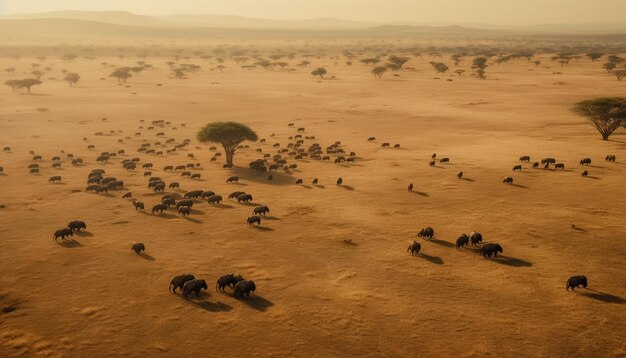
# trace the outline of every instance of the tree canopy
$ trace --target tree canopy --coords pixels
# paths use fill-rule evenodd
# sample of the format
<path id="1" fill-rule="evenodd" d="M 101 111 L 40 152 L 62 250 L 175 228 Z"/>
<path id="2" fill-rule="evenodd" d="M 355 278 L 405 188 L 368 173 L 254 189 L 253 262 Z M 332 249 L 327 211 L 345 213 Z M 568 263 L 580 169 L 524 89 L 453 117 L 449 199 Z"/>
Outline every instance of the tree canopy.
<path id="1" fill-rule="evenodd" d="M 35 85 L 39 85 L 42 84 L 42 81 L 32 78 L 26 78 L 28 79 L 18 80 L 9 80 L 5 82 L 5 85 L 12 87 L 13 91 L 22 88 L 26 88 L 28 91 L 28 93 L 31 93 L 31 87 Z"/>
<path id="2" fill-rule="evenodd" d="M 79 82 L 80 78 L 80 75 L 77 73 L 67 73 L 64 78 L 64 81 L 68 82 L 70 86 L 70 87 L 74 85 Z"/>
<path id="3" fill-rule="evenodd" d="M 626 98 L 618 97 L 608 97 L 604 98 L 599 98 L 580 102 L 575 105 L 574 110 L 577 113 L 587 118 L 588 122 L 598 130 L 601 135 L 603 140 L 607 140 L 613 132 L 626 122 Z"/>
<path id="4" fill-rule="evenodd" d="M 232 164 L 234 154 L 238 145 L 245 140 L 254 141 L 258 140 L 257 134 L 247 126 L 236 122 L 214 122 L 208 124 L 199 131 L 196 138 L 202 143 L 213 142 L 222 144 L 225 151 L 227 163 Z"/>
<path id="5" fill-rule="evenodd" d="M 316 76 L 320 76 L 318 77 L 323 78 L 323 76 L 327 74 L 327 70 L 325 68 L 321 67 L 316 69 L 311 72 L 311 75 Z"/>

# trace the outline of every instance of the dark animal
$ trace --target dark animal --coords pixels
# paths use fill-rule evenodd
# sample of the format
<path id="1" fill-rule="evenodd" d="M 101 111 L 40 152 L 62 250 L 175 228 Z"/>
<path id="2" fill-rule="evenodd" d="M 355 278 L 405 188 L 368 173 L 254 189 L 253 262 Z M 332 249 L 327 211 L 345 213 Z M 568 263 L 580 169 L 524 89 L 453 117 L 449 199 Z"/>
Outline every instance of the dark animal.
<path id="1" fill-rule="evenodd" d="M 580 165 L 590 165 L 592 161 L 591 160 L 590 158 L 585 158 L 580 161 Z"/>
<path id="2" fill-rule="evenodd" d="M 470 242 L 472 246 L 474 246 L 482 242 L 482 238 L 483 239 L 481 234 L 477 232 L 474 232 L 470 233 Z"/>
<path id="3" fill-rule="evenodd" d="M 408 247 L 407 252 L 411 251 L 411 255 L 418 254 L 421 249 L 421 244 L 415 241 L 413 241 Z"/>
<path id="4" fill-rule="evenodd" d="M 520 165 L 516 165 L 513 167 L 513 171 L 520 171 L 522 170 L 522 166 Z"/>
<path id="5" fill-rule="evenodd" d="M 400 144 L 396 144 L 395 143 L 394 148 L 400 148 Z"/>
<path id="6" fill-rule="evenodd" d="M 226 183 L 232 183 L 230 182 L 238 183 L 239 179 L 239 177 L 237 176 L 232 176 L 227 179 Z"/>
<path id="7" fill-rule="evenodd" d="M 339 187 L 340 186 L 343 184 L 343 180 L 341 177 L 337 179 L 336 183 Z"/>
<path id="8" fill-rule="evenodd" d="M 73 230 L 69 228 L 64 228 L 54 232 L 53 238 L 55 241 L 59 238 L 65 239 L 67 237 L 73 236 Z"/>
<path id="9" fill-rule="evenodd" d="M 157 204 L 152 208 L 152 212 L 153 216 L 157 211 L 160 214 L 167 210 L 167 206 L 162 204 Z"/>
<path id="10" fill-rule="evenodd" d="M 139 210 L 144 211 L 144 204 L 142 202 L 136 201 L 134 202 L 133 203 L 133 204 L 136 210 Z"/>
<path id="11" fill-rule="evenodd" d="M 530 160 L 530 156 L 521 156 L 519 159 L 519 161 L 524 162 L 529 162 Z"/>
<path id="12" fill-rule="evenodd" d="M 234 288 L 238 282 L 242 281 L 245 279 L 239 274 L 229 273 L 220 277 L 219 277 L 216 283 L 216 291 L 219 291 L 224 292 L 225 287 L 229 286 L 230 287 L 234 289 Z"/>
<path id="13" fill-rule="evenodd" d="M 230 194 L 229 193 L 228 199 L 235 199 L 241 195 L 246 193 L 242 191 L 236 191 L 234 192 Z"/>
<path id="14" fill-rule="evenodd" d="M 512 184 L 513 182 L 513 178 L 511 177 L 506 177 L 503 179 L 503 183 L 508 184 Z"/>
<path id="15" fill-rule="evenodd" d="M 176 188 L 176 189 L 180 188 L 180 184 L 177 182 L 173 182 L 169 184 L 169 188 L 171 189 Z"/>
<path id="16" fill-rule="evenodd" d="M 61 182 L 62 177 L 60 176 L 53 176 L 49 178 L 49 182 Z"/>
<path id="17" fill-rule="evenodd" d="M 128 198 L 132 198 L 132 192 L 128 192 L 126 193 L 121 197 L 124 199 Z"/>
<path id="18" fill-rule="evenodd" d="M 585 177 L 588 176 L 588 171 L 586 170 L 584 171 L 583 171 L 581 175 Z"/>
<path id="19" fill-rule="evenodd" d="M 251 194 L 242 194 L 237 197 L 237 200 L 239 203 L 244 202 L 249 202 L 253 200 L 253 198 Z"/>
<path id="20" fill-rule="evenodd" d="M 179 207 L 178 210 L 178 214 L 184 217 L 185 216 L 190 215 L 191 209 L 190 207 Z"/>
<path id="21" fill-rule="evenodd" d="M 260 214 L 265 215 L 270 212 L 270 210 L 268 206 L 259 206 L 253 209 L 253 213 L 254 215 L 258 215 Z"/>
<path id="22" fill-rule="evenodd" d="M 498 252 L 500 253 L 504 252 L 502 248 L 499 244 L 495 243 L 489 243 L 483 245 L 480 250 L 480 254 L 484 257 L 488 257 L 490 258 L 493 254 L 493 256 L 497 256 Z"/>
<path id="23" fill-rule="evenodd" d="M 247 222 L 250 225 L 257 223 L 259 226 L 261 223 L 261 218 L 258 216 L 250 216 L 252 217 L 248 217 Z"/>
<path id="24" fill-rule="evenodd" d="M 177 288 L 178 288 L 182 289 L 185 283 L 194 279 L 196 277 L 192 274 L 181 274 L 183 275 L 176 276 L 171 280 L 169 288 L 169 291 L 175 293 Z"/>
<path id="25" fill-rule="evenodd" d="M 429 164 L 431 166 L 435 166 L 435 161 L 433 160 L 434 161 L 430 161 Z"/>
<path id="26" fill-rule="evenodd" d="M 534 168 L 538 168 L 539 164 L 539 162 L 534 162 L 532 166 Z"/>
<path id="27" fill-rule="evenodd" d="M 312 182 L 313 185 L 317 185 L 318 183 L 318 178 L 314 178 Z"/>
<path id="28" fill-rule="evenodd" d="M 449 163 L 449 158 L 443 158 L 439 160 L 440 164 L 447 163 Z"/>
<path id="29" fill-rule="evenodd" d="M 209 204 L 213 204 L 215 203 L 219 204 L 223 199 L 221 195 L 213 195 L 208 198 L 208 202 Z"/>
<path id="30" fill-rule="evenodd" d="M 169 208 L 171 206 L 175 206 L 176 204 L 176 202 L 174 198 L 162 198 L 162 204 L 167 206 Z M 179 208 L 180 210 L 180 207 Z"/>
<path id="31" fill-rule="evenodd" d="M 413 191 L 413 187 L 414 187 L 412 183 L 411 182 L 408 186 L 408 192 L 412 192 Z"/>
<path id="32" fill-rule="evenodd" d="M 73 231 L 79 231 L 82 229 L 86 230 L 87 227 L 85 222 L 83 221 L 76 220 L 74 221 L 70 221 L 67 226 L 67 227 Z"/>
<path id="33" fill-rule="evenodd" d="M 141 254 L 139 253 L 145 250 L 145 247 L 143 243 L 134 243 L 131 248 L 131 250 L 135 252 L 137 254 Z"/>
<path id="34" fill-rule="evenodd" d="M 418 234 L 416 235 L 419 237 L 425 238 L 432 239 L 434 235 L 434 229 L 431 227 L 425 227 L 427 228 L 422 228 Z"/>
<path id="35" fill-rule="evenodd" d="M 367 141 L 369 142 L 374 141 L 377 139 L 374 137 L 369 137 Z"/>
<path id="36" fill-rule="evenodd" d="M 458 173 L 457 176 L 458 179 L 462 179 L 463 175 L 463 172 L 462 171 Z"/>
<path id="37" fill-rule="evenodd" d="M 573 276 L 568 279 L 566 285 L 566 290 L 570 289 L 575 290 L 575 288 L 579 288 L 581 284 L 585 289 L 588 285 L 586 276 L 582 275 L 577 275 L 579 276 Z"/>
<path id="38" fill-rule="evenodd" d="M 615 162 L 616 160 L 616 156 L 614 155 L 607 155 L 605 158 L 606 161 L 611 162 Z"/>
<path id="39" fill-rule="evenodd" d="M 182 200 L 175 204 L 177 209 L 181 207 L 193 207 L 193 201 L 191 200 Z"/>
<path id="40" fill-rule="evenodd" d="M 386 143 L 382 143 L 381 146 L 382 147 L 389 147 L 390 145 L 390 143 L 384 142 Z"/>
<path id="41" fill-rule="evenodd" d="M 456 248 L 458 249 L 468 245 L 469 243 L 469 238 L 466 234 L 462 234 L 456 241 Z"/>
<path id="42" fill-rule="evenodd" d="M 561 163 L 560 163 L 559 164 L 555 164 L 555 169 L 563 169 L 564 171 L 565 165 Z"/>
<path id="43" fill-rule="evenodd" d="M 207 290 L 208 288 L 207 284 L 205 280 L 192 279 L 192 280 L 185 282 L 185 283 L 182 288 L 181 292 L 182 294 L 182 298 L 187 298 L 188 295 L 192 292 L 194 292 L 196 297 L 198 297 L 202 289 Z"/>
<path id="44" fill-rule="evenodd" d="M 295 183 L 297 185 L 304 183 L 303 182 L 303 180 L 301 179 L 297 179 Z"/>
<path id="45" fill-rule="evenodd" d="M 204 191 L 202 192 L 200 197 L 203 199 L 208 199 L 208 197 L 209 197 L 216 194 L 214 193 L 216 192 L 210 191 Z"/>
<path id="46" fill-rule="evenodd" d="M 242 280 L 235 285 L 234 292 L 234 297 L 237 298 L 242 298 L 248 296 L 256 290 L 256 287 L 254 282 L 250 280 Z"/>

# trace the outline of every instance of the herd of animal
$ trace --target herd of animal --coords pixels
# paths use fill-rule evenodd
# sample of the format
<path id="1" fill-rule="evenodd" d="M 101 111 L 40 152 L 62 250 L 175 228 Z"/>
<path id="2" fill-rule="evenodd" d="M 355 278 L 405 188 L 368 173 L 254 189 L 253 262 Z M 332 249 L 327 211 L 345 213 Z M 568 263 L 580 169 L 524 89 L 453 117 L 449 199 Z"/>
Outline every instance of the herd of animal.
<path id="1" fill-rule="evenodd" d="M 281 168 L 288 174 L 299 167 L 296 163 L 288 163 L 288 159 L 299 160 L 306 158 L 330 162 L 333 156 L 336 164 L 356 162 L 356 152 L 346 153 L 339 140 L 324 149 L 316 142 L 304 148 L 305 140 L 315 140 L 314 136 L 297 135 L 289 137 L 290 143 L 284 148 L 279 142 L 271 145 L 277 152 L 273 155 L 266 153 L 262 157 L 249 163 L 249 168 L 262 173 L 269 172 L 268 181 L 273 179 L 271 172 Z M 178 215 L 185 217 L 192 214 L 192 207 L 200 200 L 205 200 L 210 205 L 220 205 L 224 198 L 210 190 L 196 189 L 187 191 L 182 195 L 178 192 L 165 193 L 166 188 L 180 192 L 181 182 L 174 181 L 167 184 L 159 177 L 152 174 L 154 167 L 153 163 L 147 162 L 140 165 L 144 171 L 143 176 L 148 178 L 147 188 L 156 193 L 162 193 L 159 203 L 154 204 L 150 210 L 153 215 L 161 215 L 174 206 Z M 125 189 L 124 181 L 112 176 L 105 176 L 105 169 L 93 169 L 88 174 L 86 191 L 102 194 Z M 248 296 L 256 290 L 255 283 L 237 274 L 230 273 L 219 278 L 216 285 L 216 290 L 223 292 L 226 287 L 230 287 L 235 297 L 242 298 Z M 477 232 L 473 232 L 468 235 L 462 234 L 456 241 L 456 248 L 460 249 L 466 246 L 480 246 L 478 252 L 485 258 L 496 257 L 504 251 L 499 243 L 483 243 L 483 236 Z M 191 274 L 184 274 L 172 278 L 169 291 L 181 290 L 182 297 L 186 298 L 193 292 L 197 297 L 202 289 L 207 290 L 206 281 Z M 172 154 L 190 145 L 191 140 L 187 139 L 178 144 L 173 138 L 153 143 L 142 143 L 136 152 L 158 156 L 165 154 Z M 200 162 L 175 165 L 165 165 L 162 172 L 178 172 L 182 178 L 201 179 L 201 173 L 192 173 L 193 170 L 201 169 Z M 85 222 L 76 220 L 68 223 L 66 227 L 55 231 L 53 235 L 54 240 L 71 238 L 74 233 L 87 228 Z M 248 225 L 261 225 L 261 217 L 266 215 L 271 211 L 267 205 L 254 206 L 251 216 L 246 219 Z M 234 191 L 227 196 L 227 200 L 235 200 L 239 203 L 245 204 L 252 203 L 253 195 L 242 191 Z M 118 156 L 126 156 L 126 150 L 101 152 L 96 158 L 97 163 L 107 163 Z M 556 169 L 565 170 L 565 165 L 552 158 L 545 158 L 538 162 L 534 162 L 531 168 L 538 168 L 541 163 L 546 170 L 552 165 Z M 587 285 L 587 278 L 583 276 L 574 276 L 568 280 L 566 286 L 568 290 Z M 33 162 L 28 166 L 29 174 L 39 174 L 42 156 L 31 152 Z M 139 211 L 145 211 L 145 204 L 133 197 L 133 192 L 127 191 L 122 195 L 122 199 L 130 199 L 135 209 Z M 135 171 L 142 159 L 133 158 L 120 161 L 124 170 Z M 432 241 L 435 229 L 426 226 L 416 236 Z M 420 243 L 414 240 L 406 250 L 413 255 L 419 255 L 422 248 Z M 172 123 L 157 119 L 146 130 L 153 130 L 171 125 Z M 146 245 L 141 242 L 131 244 L 131 250 L 139 255 L 146 250 Z M 68 159 L 75 168 L 83 165 L 83 160 L 67 153 Z M 61 156 L 53 156 L 52 168 L 61 168 Z M 221 156 L 216 147 L 210 147 L 210 151 L 215 152 L 209 161 L 214 162 Z M 49 183 L 59 183 L 63 179 L 58 174 L 49 178 Z M 239 176 L 229 176 L 225 183 L 239 183 Z M 580 160 L 580 166 L 589 166 L 592 161 L 589 157 Z M 450 164 L 450 157 L 439 158 L 439 164 Z M 530 163 L 531 157 L 526 155 L 519 158 L 520 162 Z M 429 166 L 435 166 L 437 154 L 433 152 Z M 615 155 L 607 155 L 604 159 L 608 162 L 615 162 Z M 507 184 L 513 184 L 513 177 L 507 176 L 502 181 Z M 513 171 L 523 171 L 523 166 L 518 164 L 513 167 Z M 389 141 L 381 144 L 382 148 L 391 147 Z M 343 178 L 338 178 L 335 184 L 342 186 Z M 11 153 L 11 147 L 4 147 L 4 153 Z M 368 137 L 368 142 L 376 142 L 376 137 Z M 314 186 L 319 183 L 318 177 L 311 181 Z M 297 179 L 295 184 L 304 184 L 304 179 Z M 95 145 L 89 144 L 87 150 L 95 150 Z M 156 137 L 164 137 L 166 132 L 159 132 Z M 224 163 L 223 168 L 230 169 L 232 165 Z M 194 154 L 188 153 L 188 159 L 195 159 Z M 408 187 L 409 193 L 414 189 L 411 182 Z M 135 137 L 141 137 L 143 132 L 136 132 Z M 248 149 L 247 145 L 241 145 L 239 149 Z M 463 172 L 459 172 L 457 178 L 463 178 Z M 263 153 L 263 148 L 257 148 L 256 152 Z M 0 166 L 0 174 L 4 174 L 4 168 Z M 141 120 L 139 129 L 145 129 Z M 304 132 L 305 128 L 298 128 L 298 132 Z M 585 170 L 582 175 L 587 176 L 589 171 Z M 394 144 L 394 148 L 400 148 L 400 144 Z M 97 131 L 96 136 L 105 135 Z M 124 143 L 124 139 L 119 139 L 118 143 Z M 260 143 L 265 143 L 266 139 L 261 139 Z M 289 127 L 295 126 L 290 122 Z"/>

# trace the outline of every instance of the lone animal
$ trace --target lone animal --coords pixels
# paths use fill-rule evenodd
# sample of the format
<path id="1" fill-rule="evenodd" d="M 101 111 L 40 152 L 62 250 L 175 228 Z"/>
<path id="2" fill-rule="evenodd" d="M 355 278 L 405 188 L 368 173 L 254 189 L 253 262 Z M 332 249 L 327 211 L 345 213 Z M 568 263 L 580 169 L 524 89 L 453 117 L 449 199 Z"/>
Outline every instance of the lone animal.
<path id="1" fill-rule="evenodd" d="M 208 203 L 211 204 L 215 204 L 213 203 L 219 204 L 223 199 L 221 195 L 213 195 L 208 198 Z"/>
<path id="2" fill-rule="evenodd" d="M 176 276 L 171 280 L 169 288 L 169 291 L 175 293 L 177 288 L 178 288 L 182 289 L 185 283 L 194 279 L 196 277 L 192 274 L 181 274 L 183 275 Z"/>
<path id="3" fill-rule="evenodd" d="M 58 182 L 60 183 L 62 178 L 61 176 L 53 176 L 49 178 L 49 182 Z"/>
<path id="4" fill-rule="evenodd" d="M 239 177 L 237 176 L 232 176 L 227 179 L 226 183 L 230 183 L 235 182 L 233 183 L 238 183 L 239 179 Z"/>
<path id="5" fill-rule="evenodd" d="M 414 187 L 412 183 L 411 182 L 408 186 L 408 192 L 412 192 L 413 191 L 413 187 Z"/>
<path id="6" fill-rule="evenodd" d="M 410 250 L 411 255 L 419 254 L 419 252 L 421 249 L 421 244 L 417 242 L 414 240 L 408 247 L 407 252 L 409 252 Z"/>
<path id="7" fill-rule="evenodd" d="M 513 167 L 513 171 L 520 171 L 522 170 L 522 166 L 520 165 L 516 165 Z"/>
<path id="8" fill-rule="evenodd" d="M 340 176 L 340 178 L 338 178 L 336 183 L 339 187 L 340 186 L 343 184 L 343 180 Z"/>
<path id="9" fill-rule="evenodd" d="M 490 258 L 493 254 L 493 256 L 497 256 L 498 252 L 500 253 L 504 252 L 502 248 L 499 244 L 495 243 L 490 243 L 483 245 L 480 250 L 480 254 L 484 257 L 488 257 Z"/>
<path id="10" fill-rule="evenodd" d="M 297 179 L 295 183 L 296 185 L 303 184 L 303 180 L 301 179 Z"/>
<path id="11" fill-rule="evenodd" d="M 181 291 L 182 295 L 182 298 L 187 298 L 191 292 L 194 292 L 196 297 L 198 297 L 202 289 L 207 290 L 208 286 L 205 280 L 199 279 L 194 279 L 187 281 L 183 286 Z"/>
<path id="12" fill-rule="evenodd" d="M 220 277 L 219 277 L 216 283 L 216 291 L 223 292 L 224 292 L 225 287 L 229 286 L 230 287 L 234 289 L 234 288 L 238 282 L 242 281 L 245 279 L 239 274 L 229 273 Z"/>
<path id="13" fill-rule="evenodd" d="M 87 227 L 85 222 L 83 221 L 76 220 L 74 221 L 70 221 L 67 226 L 67 227 L 73 231 L 79 231 L 82 229 L 86 230 Z"/>
<path id="14" fill-rule="evenodd" d="M 588 284 L 586 276 L 582 275 L 577 275 L 579 276 L 573 276 L 568 279 L 566 285 L 566 290 L 572 289 L 573 291 L 581 285 L 585 288 L 586 288 Z"/>
<path id="15" fill-rule="evenodd" d="M 312 182 L 313 185 L 317 185 L 318 183 L 318 178 L 314 178 Z"/>
<path id="16" fill-rule="evenodd" d="M 615 162 L 616 160 L 616 156 L 614 155 L 607 155 L 605 158 L 606 161 L 611 162 Z"/>
<path id="17" fill-rule="evenodd" d="M 463 175 L 463 172 L 462 171 L 458 173 L 457 176 L 458 179 L 462 179 Z"/>
<path id="18" fill-rule="evenodd" d="M 422 228 L 418 234 L 416 235 L 419 237 L 425 238 L 432 239 L 434 235 L 434 229 L 431 227 L 425 227 L 427 228 Z"/>
<path id="19" fill-rule="evenodd" d="M 508 184 L 512 184 L 513 182 L 513 178 L 508 176 L 503 179 L 503 183 Z"/>
<path id="20" fill-rule="evenodd" d="M 152 212 L 153 216 L 157 211 L 160 215 L 161 213 L 162 215 L 163 211 L 167 211 L 167 206 L 162 204 L 157 204 L 152 208 Z"/>
<path id="21" fill-rule="evenodd" d="M 141 252 L 145 250 L 145 245 L 142 243 L 135 243 L 131 246 L 131 250 L 135 252 L 135 253 L 139 255 L 140 253 Z"/>
<path id="22" fill-rule="evenodd" d="M 72 229 L 68 228 L 64 228 L 54 232 L 53 238 L 56 242 L 58 238 L 66 239 L 64 238 L 68 237 L 75 235 L 74 234 Z"/>
<path id="23" fill-rule="evenodd" d="M 135 201 L 134 203 L 133 201 L 133 204 L 136 210 L 144 211 L 144 203 L 139 201 Z"/>
<path id="24" fill-rule="evenodd" d="M 481 234 L 477 232 L 473 232 L 471 233 L 470 234 L 470 242 L 472 246 L 474 246 L 482 242 L 483 239 Z"/>
<path id="25" fill-rule="evenodd" d="M 253 209 L 253 214 L 256 215 L 261 215 L 259 214 L 265 215 L 270 212 L 270 210 L 268 206 L 259 206 Z"/>
<path id="26" fill-rule="evenodd" d="M 555 169 L 563 169 L 563 170 L 565 169 L 565 165 L 561 163 L 557 163 L 559 164 L 555 164 Z"/>
<path id="27" fill-rule="evenodd" d="M 129 192 L 125 193 L 122 197 L 123 199 L 132 198 L 132 192 Z"/>
<path id="28" fill-rule="evenodd" d="M 519 161 L 524 162 L 529 162 L 530 160 L 530 156 L 521 156 L 519 159 Z"/>
<path id="29" fill-rule="evenodd" d="M 449 163 L 449 158 L 445 157 L 447 158 L 443 158 L 439 160 L 440 164 L 447 163 Z"/>
<path id="30" fill-rule="evenodd" d="M 248 217 L 247 222 L 250 226 L 251 225 L 255 223 L 257 223 L 260 227 L 261 222 L 261 218 L 258 216 L 250 216 L 252 217 Z"/>
<path id="31" fill-rule="evenodd" d="M 590 158 L 585 158 L 580 161 L 580 165 L 584 165 L 586 166 L 590 165 L 592 161 L 591 160 Z"/>
<path id="32" fill-rule="evenodd" d="M 370 142 L 377 140 L 376 139 L 376 137 L 369 137 L 367 141 Z"/>
<path id="33" fill-rule="evenodd" d="M 254 282 L 250 280 L 242 280 L 236 284 L 234 290 L 234 294 L 235 298 L 238 298 L 249 297 L 251 293 L 252 293 L 256 290 L 256 286 Z"/>
<path id="34" fill-rule="evenodd" d="M 468 245 L 469 243 L 469 238 L 466 234 L 462 234 L 456 241 L 456 248 L 458 249 Z"/>

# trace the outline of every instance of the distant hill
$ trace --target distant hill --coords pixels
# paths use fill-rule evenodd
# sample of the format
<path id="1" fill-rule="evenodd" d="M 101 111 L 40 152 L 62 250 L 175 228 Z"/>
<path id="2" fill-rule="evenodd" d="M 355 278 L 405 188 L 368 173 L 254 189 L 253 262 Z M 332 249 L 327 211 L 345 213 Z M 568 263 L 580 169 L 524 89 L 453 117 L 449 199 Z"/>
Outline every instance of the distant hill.
<path id="1" fill-rule="evenodd" d="M 106 23 L 111 24 L 133 26 L 164 27 L 170 27 L 175 25 L 167 21 L 148 16 L 134 14 L 129 12 L 119 11 L 62 11 L 60 12 L 51 12 L 27 14 L 16 14 L 0 16 L 0 20 L 23 20 L 46 19 L 69 19 L 87 21 Z"/>
<path id="2" fill-rule="evenodd" d="M 305 19 L 301 20 L 281 20 L 261 19 L 230 15 L 223 15 L 201 14 L 196 15 L 190 14 L 170 15 L 158 18 L 181 26 L 204 27 L 231 28 L 254 29 L 292 29 L 315 30 L 336 30 L 365 28 L 380 25 L 379 23 L 373 22 L 364 22 L 352 21 L 330 18 Z"/>

